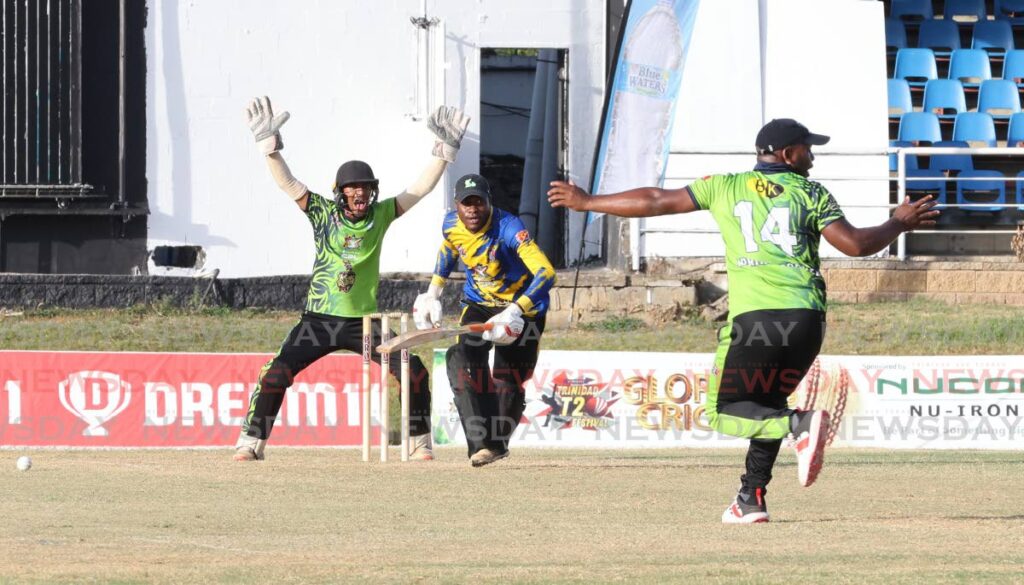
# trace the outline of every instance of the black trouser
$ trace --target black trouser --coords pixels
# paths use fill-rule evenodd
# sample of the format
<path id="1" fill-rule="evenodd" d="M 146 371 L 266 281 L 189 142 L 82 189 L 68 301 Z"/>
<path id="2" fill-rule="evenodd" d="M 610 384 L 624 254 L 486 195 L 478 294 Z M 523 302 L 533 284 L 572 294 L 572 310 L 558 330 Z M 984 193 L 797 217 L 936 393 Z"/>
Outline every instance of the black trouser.
<path id="1" fill-rule="evenodd" d="M 764 488 L 771 480 L 773 467 L 794 410 L 788 408 L 787 399 L 795 390 L 820 351 L 825 332 L 825 312 L 806 309 L 752 311 L 733 317 L 730 327 L 729 345 L 720 374 L 716 405 L 720 430 L 735 422 L 750 421 L 748 429 L 759 428 L 757 437 L 752 432 L 746 460 L 746 472 L 741 478 L 743 489 Z"/>
<path id="2" fill-rule="evenodd" d="M 495 345 L 482 339 L 480 335 L 462 335 L 446 354 L 448 376 L 467 442 L 469 456 L 484 448 L 499 452 L 507 452 L 509 439 L 519 422 L 525 408 L 524 384 L 532 377 L 539 353 L 539 342 L 545 326 L 545 318 L 543 314 L 534 318 L 524 317 L 524 331 L 516 341 L 508 345 Z M 465 306 L 460 323 L 484 322 L 501 312 L 503 308 L 485 307 L 470 303 Z M 493 345 L 495 353 L 493 372 L 490 367 L 488 357 Z"/>
<path id="3" fill-rule="evenodd" d="M 287 337 L 277 355 L 263 367 L 256 387 L 252 395 L 248 412 L 243 424 L 243 432 L 258 439 L 267 439 L 270 435 L 276 418 L 283 403 L 285 390 L 290 387 L 296 375 L 315 361 L 337 350 L 347 350 L 362 355 L 362 317 L 343 318 L 306 312 Z M 420 435 L 430 430 L 430 394 L 428 373 L 419 357 L 410 355 L 410 435 Z M 373 320 L 371 348 L 376 348 L 381 342 L 380 321 Z M 389 365 L 390 371 L 396 378 L 400 376 L 401 361 L 393 355 Z M 379 353 L 371 350 L 371 359 L 378 364 L 382 361 Z"/>

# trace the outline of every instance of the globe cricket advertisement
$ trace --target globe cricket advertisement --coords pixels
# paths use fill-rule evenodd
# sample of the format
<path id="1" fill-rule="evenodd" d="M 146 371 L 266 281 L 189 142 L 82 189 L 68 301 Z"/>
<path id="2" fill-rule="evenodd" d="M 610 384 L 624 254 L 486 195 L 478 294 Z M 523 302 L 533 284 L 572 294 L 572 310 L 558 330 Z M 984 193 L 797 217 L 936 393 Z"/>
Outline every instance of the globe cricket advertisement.
<path id="1" fill-rule="evenodd" d="M 934 448 L 1024 449 L 1024 356 L 935 357 L 820 356 L 788 401 L 791 408 L 828 410 L 832 415 L 828 439 L 833 446 L 847 446 L 921 449 Z M 578 447 L 717 447 L 745 445 L 745 441 L 721 435 L 709 428 L 703 407 L 713 369 L 713 354 L 542 351 L 532 379 L 526 385 L 526 409 L 512 440 L 519 445 Z M 435 353 L 433 382 L 434 436 L 436 444 L 466 442 L 446 374 L 443 351 Z"/>

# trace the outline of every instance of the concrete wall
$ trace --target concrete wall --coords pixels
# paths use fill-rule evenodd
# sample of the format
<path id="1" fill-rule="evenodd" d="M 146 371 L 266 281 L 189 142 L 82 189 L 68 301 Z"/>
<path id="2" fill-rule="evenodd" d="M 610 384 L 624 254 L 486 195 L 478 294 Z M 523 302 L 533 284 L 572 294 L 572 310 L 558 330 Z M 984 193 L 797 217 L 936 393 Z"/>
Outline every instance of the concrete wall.
<path id="1" fill-rule="evenodd" d="M 206 248 L 208 268 L 219 268 L 223 277 L 308 273 L 314 258 L 308 223 L 295 206 L 276 190 L 244 122 L 243 108 L 252 96 L 271 95 L 278 110 L 290 110 L 293 119 L 284 127 L 285 156 L 295 175 L 317 193 L 329 193 L 335 170 L 345 159 L 360 158 L 370 163 L 381 180 L 382 197 L 393 196 L 414 180 L 428 160 L 432 139 L 420 120 L 416 119 L 417 37 L 409 18 L 423 15 L 419 0 L 379 0 L 371 3 L 352 0 L 150 0 L 147 34 L 147 174 L 151 209 L 148 246 L 194 244 Z M 382 271 L 431 271 L 440 239 L 439 221 L 447 207 L 446 193 L 457 176 L 478 170 L 480 47 L 567 48 L 570 54 L 570 159 L 573 173 L 588 177 L 604 90 L 605 2 L 598 0 L 427 0 L 427 16 L 439 18 L 430 65 L 433 107 L 445 103 L 464 108 L 474 119 L 460 157 L 436 192 L 391 228 L 382 259 Z"/>

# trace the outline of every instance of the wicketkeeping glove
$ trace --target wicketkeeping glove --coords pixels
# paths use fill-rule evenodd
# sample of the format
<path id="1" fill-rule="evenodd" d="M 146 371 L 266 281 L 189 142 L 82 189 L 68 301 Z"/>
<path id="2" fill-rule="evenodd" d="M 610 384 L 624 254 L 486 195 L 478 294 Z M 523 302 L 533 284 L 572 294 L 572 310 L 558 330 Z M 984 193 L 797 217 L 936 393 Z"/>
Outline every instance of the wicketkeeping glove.
<path id="1" fill-rule="evenodd" d="M 437 138 L 431 154 L 450 163 L 454 162 L 463 138 L 471 118 L 465 115 L 458 108 L 441 106 L 427 119 L 427 125 Z"/>
<path id="2" fill-rule="evenodd" d="M 494 325 L 492 329 L 481 334 L 483 339 L 499 345 L 507 345 L 512 343 L 522 334 L 525 324 L 522 318 L 523 311 L 517 303 L 513 303 L 500 313 L 486 322 Z"/>
<path id="3" fill-rule="evenodd" d="M 254 135 L 257 144 L 260 150 L 265 156 L 283 149 L 283 142 L 278 129 L 290 118 L 290 114 L 286 111 L 274 116 L 270 100 L 266 95 L 252 100 L 247 109 L 247 119 L 250 129 Z"/>
<path id="4" fill-rule="evenodd" d="M 442 306 L 439 299 L 442 289 L 432 283 L 426 292 L 418 295 L 415 299 L 412 312 L 416 327 L 421 330 L 440 327 L 442 311 Z"/>

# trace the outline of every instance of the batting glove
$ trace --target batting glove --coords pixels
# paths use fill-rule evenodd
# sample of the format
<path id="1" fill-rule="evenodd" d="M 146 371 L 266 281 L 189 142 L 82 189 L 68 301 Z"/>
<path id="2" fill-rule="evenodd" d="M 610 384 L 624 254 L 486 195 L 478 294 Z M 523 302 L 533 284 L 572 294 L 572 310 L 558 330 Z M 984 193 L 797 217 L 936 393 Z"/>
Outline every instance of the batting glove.
<path id="1" fill-rule="evenodd" d="M 270 100 L 266 95 L 252 100 L 246 111 L 248 124 L 254 136 L 260 151 L 266 156 L 283 149 L 283 142 L 278 129 L 290 118 L 290 114 L 286 111 L 274 116 Z"/>
<path id="2" fill-rule="evenodd" d="M 491 329 L 482 333 L 482 338 L 487 341 L 500 345 L 507 345 L 513 343 L 523 332 L 525 324 L 522 318 L 523 310 L 517 303 L 513 303 L 500 313 L 487 321 L 488 324 L 494 324 Z"/>
<path id="3" fill-rule="evenodd" d="M 471 118 L 465 115 L 458 108 L 441 106 L 427 119 L 427 126 L 437 138 L 431 154 L 450 163 L 454 162 Z"/>
<path id="4" fill-rule="evenodd" d="M 442 306 L 439 299 L 442 289 L 432 283 L 426 293 L 419 294 L 416 298 L 413 307 L 413 316 L 416 327 L 420 330 L 434 328 L 439 328 L 441 324 Z"/>

